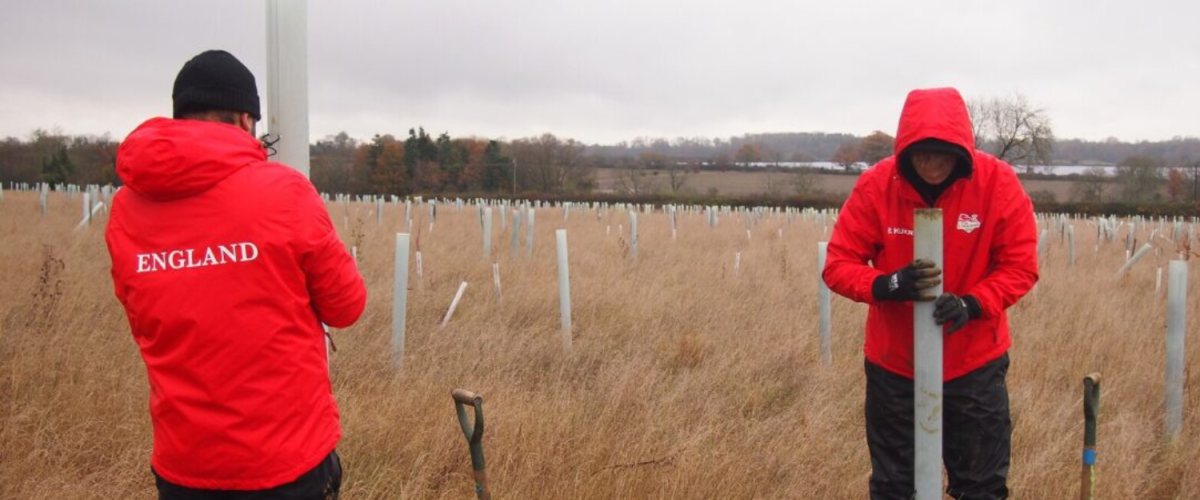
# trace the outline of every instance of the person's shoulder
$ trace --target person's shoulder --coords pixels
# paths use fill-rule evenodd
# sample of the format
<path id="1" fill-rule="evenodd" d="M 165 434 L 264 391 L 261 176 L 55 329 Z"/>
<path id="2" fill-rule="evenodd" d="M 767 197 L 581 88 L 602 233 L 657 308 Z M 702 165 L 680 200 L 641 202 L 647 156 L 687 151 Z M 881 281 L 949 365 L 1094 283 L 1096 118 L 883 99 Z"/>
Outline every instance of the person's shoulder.
<path id="1" fill-rule="evenodd" d="M 251 165 L 246 169 L 250 176 L 251 184 L 257 188 L 276 190 L 292 191 L 296 190 L 303 191 L 316 191 L 311 182 L 304 174 L 293 168 L 282 163 L 270 161 L 262 161 Z"/>
<path id="2" fill-rule="evenodd" d="M 1008 163 L 985 151 L 977 150 L 974 153 L 974 160 L 973 169 L 975 174 L 987 179 L 1006 180 L 1018 181 L 1018 179 L 1014 168 Z"/>
<path id="3" fill-rule="evenodd" d="M 1024 187 L 1014 168 L 1008 163 L 988 153 L 976 150 L 974 175 L 979 181 L 979 187 L 993 197 L 1017 199 L 1018 196 L 1028 198 Z"/>
<path id="4" fill-rule="evenodd" d="M 896 171 L 895 160 L 893 156 L 885 158 L 861 173 L 855 185 L 855 190 L 864 189 L 872 189 L 886 183 L 895 175 Z"/>

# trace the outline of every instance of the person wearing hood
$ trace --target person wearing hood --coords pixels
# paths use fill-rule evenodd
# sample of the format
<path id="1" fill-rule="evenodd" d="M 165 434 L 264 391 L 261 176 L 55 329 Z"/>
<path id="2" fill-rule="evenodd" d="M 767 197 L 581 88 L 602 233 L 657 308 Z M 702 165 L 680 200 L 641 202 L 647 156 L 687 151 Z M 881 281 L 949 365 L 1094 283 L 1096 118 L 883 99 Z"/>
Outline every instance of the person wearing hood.
<path id="1" fill-rule="evenodd" d="M 125 185 L 115 196 L 106 234 L 115 292 L 124 309 L 147 369 L 153 437 L 151 467 L 160 499 L 253 498 L 290 499 L 336 499 L 343 471 L 335 448 L 341 436 L 338 409 L 331 390 L 323 323 L 342 329 L 356 322 L 365 307 L 366 291 L 356 265 L 337 235 L 321 197 L 303 173 L 270 160 L 254 132 L 261 115 L 255 77 L 240 61 L 225 51 L 206 51 L 189 60 L 178 73 L 173 90 L 174 119 L 154 118 L 143 123 L 125 139 L 118 149 L 117 173 Z"/>
<path id="2" fill-rule="evenodd" d="M 910 499 L 914 493 L 913 301 L 935 301 L 935 321 L 944 328 L 943 458 L 949 477 L 948 494 L 956 500 L 1007 499 L 1012 427 L 1006 381 L 1011 340 L 1006 310 L 1031 289 L 1038 279 L 1036 223 L 1031 202 L 1010 165 L 975 148 L 970 119 L 963 99 L 954 88 L 914 90 L 908 96 L 901 115 L 893 154 L 862 174 L 841 210 L 828 246 L 828 257 L 822 276 L 832 290 L 852 300 L 869 304 L 864 346 L 866 381 L 865 421 L 872 468 L 869 487 L 871 499 Z M 939 269 L 931 261 L 913 260 L 913 212 L 920 208 L 940 208 L 944 214 L 944 268 Z M 928 291 L 941 282 L 945 293 L 935 298 Z"/>

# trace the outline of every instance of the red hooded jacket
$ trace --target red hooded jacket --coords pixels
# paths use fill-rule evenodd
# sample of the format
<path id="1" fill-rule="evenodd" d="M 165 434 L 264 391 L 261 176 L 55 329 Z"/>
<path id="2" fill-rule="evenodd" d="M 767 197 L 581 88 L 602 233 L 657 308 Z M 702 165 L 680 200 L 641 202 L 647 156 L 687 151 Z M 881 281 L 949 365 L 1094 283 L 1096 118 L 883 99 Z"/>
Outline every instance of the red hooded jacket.
<path id="1" fill-rule="evenodd" d="M 122 304 L 147 368 L 154 439 L 152 465 L 160 476 L 177 485 L 205 489 L 258 490 L 292 482 L 328 455 L 340 439 L 339 415 L 330 385 L 321 321 L 337 328 L 354 324 L 364 308 L 367 293 L 356 266 L 335 232 L 322 199 L 302 173 L 281 164 L 267 161 L 264 149 L 254 137 L 235 126 L 213 122 L 157 118 L 145 122 L 128 136 L 118 149 L 117 172 L 126 185 L 116 193 L 106 234 L 116 295 Z"/>
<path id="2" fill-rule="evenodd" d="M 971 123 L 965 104 L 956 89 L 914 90 L 908 97 L 901 116 L 893 155 L 863 173 L 839 214 L 829 245 L 823 278 L 832 290 L 853 300 L 869 303 L 864 350 L 867 359 L 891 372 L 913 378 L 913 307 L 911 302 L 880 302 L 871 294 L 875 278 L 898 270 L 913 261 L 913 210 L 929 207 L 913 186 L 899 173 L 897 158 L 908 146 L 925 139 L 938 139 L 964 148 L 973 159 L 970 176 L 958 179 L 939 196 L 934 207 L 943 209 L 944 233 L 943 292 L 976 297 L 982 316 L 944 339 L 944 377 L 948 382 L 1002 356 L 1011 345 L 1006 309 L 1027 293 L 1038 280 L 1037 231 L 1032 205 L 1011 166 L 986 153 L 975 150 Z"/>

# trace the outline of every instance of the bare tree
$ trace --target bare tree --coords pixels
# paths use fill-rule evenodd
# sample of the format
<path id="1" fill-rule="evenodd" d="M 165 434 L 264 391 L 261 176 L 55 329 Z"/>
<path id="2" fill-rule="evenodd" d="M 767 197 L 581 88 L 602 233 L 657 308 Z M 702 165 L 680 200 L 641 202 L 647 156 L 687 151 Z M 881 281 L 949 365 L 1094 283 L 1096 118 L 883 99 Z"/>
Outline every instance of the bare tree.
<path id="1" fill-rule="evenodd" d="M 817 187 L 819 180 L 818 176 L 813 170 L 806 168 L 798 168 L 793 179 L 793 186 L 797 195 L 804 196 L 819 193 Z"/>
<path id="2" fill-rule="evenodd" d="M 1187 168 L 1190 170 L 1191 194 L 1191 200 L 1196 201 L 1200 201 L 1200 163 L 1196 163 Z"/>
<path id="3" fill-rule="evenodd" d="M 583 144 L 573 139 L 560 139 L 551 134 L 544 134 L 540 136 L 514 140 L 509 146 L 509 152 L 519 165 L 518 183 L 521 189 L 531 189 L 546 192 L 585 188 L 592 184 L 592 170 L 585 158 Z"/>
<path id="4" fill-rule="evenodd" d="M 777 198 L 782 195 L 784 186 L 780 179 L 776 177 L 779 172 L 772 167 L 765 170 L 765 180 L 764 185 L 767 196 L 773 198 Z"/>
<path id="5" fill-rule="evenodd" d="M 1072 198 L 1078 201 L 1087 202 L 1104 202 L 1104 198 L 1105 192 L 1109 185 L 1110 181 L 1105 170 L 1100 167 L 1091 167 L 1075 181 L 1072 184 L 1071 188 Z"/>
<path id="6" fill-rule="evenodd" d="M 622 193 L 636 196 L 646 194 L 652 193 L 657 190 L 657 183 L 648 174 L 646 169 L 638 161 L 622 161 L 614 170 L 616 177 L 616 186 Z"/>
<path id="7" fill-rule="evenodd" d="M 1163 180 L 1161 171 L 1162 161 L 1158 158 L 1146 156 L 1134 156 L 1125 159 L 1117 165 L 1117 177 L 1122 187 L 1121 197 L 1124 202 L 1134 202 L 1155 201 L 1161 198 L 1159 190 Z"/>
<path id="8" fill-rule="evenodd" d="M 688 172 L 688 165 L 677 160 L 670 158 L 665 154 L 655 151 L 645 150 L 639 153 L 637 161 L 638 165 L 643 173 L 650 172 L 652 176 L 657 176 L 660 171 L 666 172 L 671 193 L 678 193 L 682 188 L 686 180 Z"/>
<path id="9" fill-rule="evenodd" d="M 683 188 L 689 174 L 689 166 L 676 161 L 672 161 L 667 164 L 666 170 L 670 189 L 672 193 L 679 193 Z"/>
<path id="10" fill-rule="evenodd" d="M 1055 138 L 1051 121 L 1043 109 L 1033 107 L 1023 95 L 1015 93 L 1012 97 L 973 98 L 968 104 L 977 149 L 986 151 L 1014 166 L 1024 166 L 1028 171 L 1037 167 L 1050 168 Z"/>

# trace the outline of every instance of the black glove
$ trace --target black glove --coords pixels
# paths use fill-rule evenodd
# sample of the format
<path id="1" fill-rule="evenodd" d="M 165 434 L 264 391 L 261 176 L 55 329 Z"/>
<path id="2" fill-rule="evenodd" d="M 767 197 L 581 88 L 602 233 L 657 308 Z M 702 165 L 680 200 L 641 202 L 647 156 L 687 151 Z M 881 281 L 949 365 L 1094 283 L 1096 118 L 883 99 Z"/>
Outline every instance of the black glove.
<path id="1" fill-rule="evenodd" d="M 946 334 L 951 334 L 967 324 L 969 320 L 979 318 L 981 310 L 977 300 L 973 296 L 967 295 L 960 297 L 953 294 L 946 293 L 937 298 L 935 305 L 934 318 L 937 325 L 951 324 Z"/>
<path id="2" fill-rule="evenodd" d="M 934 287 L 941 283 L 940 276 L 941 272 L 931 260 L 917 259 L 905 267 L 889 275 L 881 276 L 875 280 L 872 287 L 874 296 L 877 300 L 898 301 L 932 301 L 937 298 L 933 295 L 921 292 Z"/>

